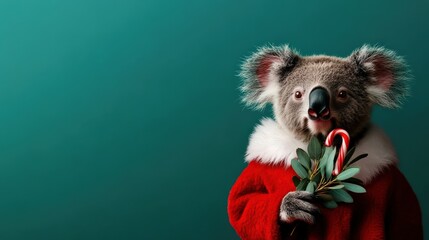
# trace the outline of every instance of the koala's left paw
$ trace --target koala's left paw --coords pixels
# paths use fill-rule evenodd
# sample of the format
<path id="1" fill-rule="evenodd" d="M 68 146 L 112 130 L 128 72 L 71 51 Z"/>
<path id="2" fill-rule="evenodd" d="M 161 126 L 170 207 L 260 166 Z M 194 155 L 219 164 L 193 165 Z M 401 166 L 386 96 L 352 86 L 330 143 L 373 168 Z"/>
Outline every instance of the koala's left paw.
<path id="1" fill-rule="evenodd" d="M 294 191 L 290 192 L 283 198 L 280 209 L 280 219 L 285 222 L 290 223 L 294 222 L 296 220 L 300 220 L 308 223 L 313 224 L 315 219 L 315 215 L 320 211 L 315 205 L 310 202 L 314 196 L 313 194 L 305 191 Z"/>

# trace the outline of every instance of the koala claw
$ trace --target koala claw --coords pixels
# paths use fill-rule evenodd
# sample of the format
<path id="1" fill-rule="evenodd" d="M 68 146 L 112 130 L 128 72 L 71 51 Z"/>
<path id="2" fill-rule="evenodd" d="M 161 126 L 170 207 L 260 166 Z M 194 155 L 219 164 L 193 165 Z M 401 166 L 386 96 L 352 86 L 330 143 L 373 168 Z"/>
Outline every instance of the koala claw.
<path id="1" fill-rule="evenodd" d="M 313 204 L 308 201 L 314 198 L 314 194 L 304 191 L 294 191 L 288 193 L 283 199 L 280 208 L 280 219 L 285 222 L 290 223 L 296 220 L 300 220 L 313 225 L 315 218 L 315 214 L 319 212 L 319 209 Z"/>

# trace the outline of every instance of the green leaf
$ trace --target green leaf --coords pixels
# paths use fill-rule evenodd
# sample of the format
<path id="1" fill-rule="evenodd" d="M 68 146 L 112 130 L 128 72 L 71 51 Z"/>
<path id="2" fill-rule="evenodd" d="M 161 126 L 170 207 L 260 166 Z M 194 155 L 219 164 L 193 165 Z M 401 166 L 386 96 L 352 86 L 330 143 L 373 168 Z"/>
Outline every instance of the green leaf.
<path id="1" fill-rule="evenodd" d="M 320 171 L 315 175 L 314 175 L 313 179 L 310 179 L 317 184 L 320 183 L 321 177 L 321 172 Z"/>
<path id="2" fill-rule="evenodd" d="M 296 151 L 297 155 L 299 159 L 299 162 L 308 170 L 312 169 L 311 168 L 311 162 L 310 158 L 306 152 L 303 149 L 299 148 Z"/>
<path id="3" fill-rule="evenodd" d="M 315 182 L 311 181 L 310 181 L 307 186 L 306 189 L 307 192 L 314 193 L 315 188 L 316 186 Z"/>
<path id="4" fill-rule="evenodd" d="M 307 149 L 310 157 L 312 159 L 320 159 L 321 153 L 321 144 L 317 138 L 318 137 L 313 136 L 311 139 Z"/>
<path id="5" fill-rule="evenodd" d="M 292 167 L 296 173 L 298 175 L 302 178 L 306 178 L 308 177 L 308 173 L 306 169 L 299 163 L 297 159 L 293 159 L 291 162 Z"/>
<path id="6" fill-rule="evenodd" d="M 325 148 L 323 156 L 320 160 L 320 161 L 319 165 L 320 169 L 324 169 L 325 166 L 328 161 L 329 156 L 331 152 L 335 150 L 335 148 L 333 147 L 325 147 L 324 150 Z"/>
<path id="7" fill-rule="evenodd" d="M 292 179 L 293 182 L 296 188 L 298 185 L 301 181 L 297 176 L 293 176 Z"/>
<path id="8" fill-rule="evenodd" d="M 353 201 L 353 199 L 350 194 L 345 191 L 346 190 L 340 189 L 334 189 L 329 191 L 331 195 L 332 195 L 335 200 L 335 201 L 339 202 L 352 203 Z"/>
<path id="9" fill-rule="evenodd" d="M 336 152 L 335 148 L 334 147 L 334 151 L 331 151 L 328 156 L 326 165 L 325 170 L 325 175 L 328 180 L 331 177 L 334 166 L 334 160 Z"/>
<path id="10" fill-rule="evenodd" d="M 296 189 L 300 191 L 304 191 L 306 188 L 309 181 L 309 179 L 307 178 L 305 178 L 302 180 L 301 181 L 296 188 Z"/>
<path id="11" fill-rule="evenodd" d="M 365 188 L 364 188 L 361 186 L 356 184 L 344 182 L 341 184 L 343 184 L 345 189 L 351 192 L 358 193 L 364 193 L 366 192 Z"/>
<path id="12" fill-rule="evenodd" d="M 323 204 L 326 208 L 332 209 L 337 207 L 338 206 L 336 202 L 332 200 L 330 201 L 324 201 Z"/>
<path id="13" fill-rule="evenodd" d="M 327 188 L 329 189 L 340 189 L 344 187 L 344 185 L 340 184 L 330 187 Z"/>
<path id="14" fill-rule="evenodd" d="M 333 196 L 327 193 L 318 193 L 317 195 L 316 193 L 316 198 L 319 199 L 323 200 L 324 201 L 331 201 L 335 198 L 331 197 Z"/>
<path id="15" fill-rule="evenodd" d="M 337 177 L 337 179 L 341 181 L 341 180 L 345 180 L 352 177 L 357 174 L 360 170 L 359 168 L 351 168 L 347 169 L 341 172 Z"/>
<path id="16" fill-rule="evenodd" d="M 355 151 L 356 147 L 354 147 L 350 149 L 347 153 L 344 159 L 343 166 L 347 166 L 347 164 L 353 155 Z"/>
<path id="17" fill-rule="evenodd" d="M 350 162 L 348 165 L 349 166 L 364 158 L 368 156 L 368 154 L 362 154 L 358 156 L 352 160 Z"/>

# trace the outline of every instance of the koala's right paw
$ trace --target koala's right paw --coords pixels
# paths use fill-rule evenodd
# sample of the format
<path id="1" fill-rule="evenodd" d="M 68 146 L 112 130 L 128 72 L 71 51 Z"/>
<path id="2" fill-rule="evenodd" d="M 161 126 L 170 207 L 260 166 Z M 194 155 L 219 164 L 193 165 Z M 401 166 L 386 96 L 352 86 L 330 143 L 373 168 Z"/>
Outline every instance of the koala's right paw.
<path id="1" fill-rule="evenodd" d="M 315 214 L 319 212 L 319 209 L 313 204 L 308 202 L 314 198 L 314 194 L 304 191 L 294 191 L 288 193 L 283 199 L 280 208 L 280 219 L 285 222 L 290 223 L 296 220 L 300 220 L 313 225 L 315 218 Z"/>

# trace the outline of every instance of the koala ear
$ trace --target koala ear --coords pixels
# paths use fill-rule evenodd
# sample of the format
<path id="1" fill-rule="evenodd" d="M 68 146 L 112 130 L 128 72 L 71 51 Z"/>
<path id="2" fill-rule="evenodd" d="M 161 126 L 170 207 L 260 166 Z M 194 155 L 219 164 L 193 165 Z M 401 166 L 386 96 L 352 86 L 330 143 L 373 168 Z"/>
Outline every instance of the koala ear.
<path id="1" fill-rule="evenodd" d="M 372 101 L 381 106 L 389 108 L 395 108 L 400 106 L 403 100 L 408 94 L 407 80 L 409 79 L 409 71 L 407 70 L 407 66 L 403 58 L 392 51 L 381 47 L 373 47 L 366 45 L 354 51 L 349 58 L 356 67 L 357 74 L 365 75 L 368 80 L 367 91 Z"/>
<path id="2" fill-rule="evenodd" d="M 273 100 L 278 94 L 280 89 L 280 85 L 279 83 L 295 65 L 299 57 L 286 45 L 278 47 L 268 46 L 260 48 L 253 54 L 245 60 L 241 67 L 241 71 L 239 75 L 243 80 L 241 87 L 241 91 L 243 92 L 243 102 L 247 105 L 254 106 L 257 108 L 263 108 L 265 104 Z"/>

